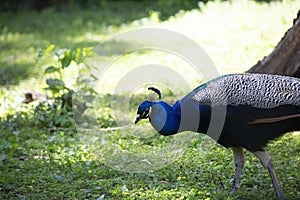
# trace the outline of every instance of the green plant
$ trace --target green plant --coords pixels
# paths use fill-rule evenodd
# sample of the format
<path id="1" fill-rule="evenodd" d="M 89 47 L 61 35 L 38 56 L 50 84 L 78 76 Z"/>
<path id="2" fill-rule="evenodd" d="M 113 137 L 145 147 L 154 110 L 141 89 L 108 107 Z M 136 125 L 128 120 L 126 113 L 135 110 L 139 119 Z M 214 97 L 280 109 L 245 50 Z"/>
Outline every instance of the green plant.
<path id="1" fill-rule="evenodd" d="M 84 59 L 92 53 L 91 48 L 78 48 L 73 50 L 64 48 L 65 49 L 57 49 L 54 45 L 50 45 L 46 50 L 39 53 L 37 58 L 37 62 L 43 57 L 51 55 L 53 59 L 55 64 L 47 67 L 44 71 L 45 76 L 47 77 L 46 80 L 47 87 L 45 89 L 50 99 L 45 102 L 41 102 L 35 109 L 35 117 L 38 119 L 34 122 L 39 126 L 54 127 L 74 127 L 74 122 L 73 118 L 74 112 L 79 112 L 80 115 L 85 111 L 86 107 L 85 103 L 73 98 L 74 94 L 74 87 L 78 85 L 79 91 L 79 95 L 92 95 L 96 93 L 92 88 L 88 88 L 86 84 L 88 80 L 83 80 L 80 76 L 76 77 L 77 76 L 73 77 L 73 82 L 75 82 L 75 86 L 67 86 L 65 79 L 66 74 L 66 69 L 72 67 L 71 71 L 77 71 L 84 70 L 91 71 L 88 65 L 84 64 Z"/>

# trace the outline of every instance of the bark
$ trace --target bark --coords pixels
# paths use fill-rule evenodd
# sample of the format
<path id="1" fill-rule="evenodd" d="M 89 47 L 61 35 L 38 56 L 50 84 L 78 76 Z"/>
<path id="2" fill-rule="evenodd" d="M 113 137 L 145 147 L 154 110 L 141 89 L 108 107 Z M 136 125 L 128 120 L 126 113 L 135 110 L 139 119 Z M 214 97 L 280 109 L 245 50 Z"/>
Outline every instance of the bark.
<path id="1" fill-rule="evenodd" d="M 255 65 L 246 72 L 253 73 L 263 73 L 272 74 L 285 75 L 292 76 L 300 78 L 300 10 L 299 10 L 296 18 L 293 23 L 293 26 L 286 32 L 284 36 L 274 49 L 269 55 L 265 57 Z"/>

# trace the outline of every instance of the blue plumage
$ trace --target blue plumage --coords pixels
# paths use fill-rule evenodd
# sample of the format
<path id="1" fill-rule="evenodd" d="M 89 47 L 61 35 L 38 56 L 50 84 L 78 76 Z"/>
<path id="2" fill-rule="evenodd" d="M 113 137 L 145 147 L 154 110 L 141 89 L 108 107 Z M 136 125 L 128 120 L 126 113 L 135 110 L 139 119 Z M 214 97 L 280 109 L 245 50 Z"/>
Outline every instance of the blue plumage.
<path id="1" fill-rule="evenodd" d="M 261 74 L 233 74 L 220 77 L 201 85 L 171 106 L 162 101 L 157 102 L 149 101 L 144 101 L 138 108 L 136 123 L 142 119 L 148 118 L 153 128 L 161 134 L 166 136 L 185 131 L 192 131 L 207 134 L 212 127 L 221 127 L 214 130 L 218 137 L 212 138 L 225 147 L 229 147 L 233 149 L 236 172 L 232 193 L 237 189 L 240 176 L 244 164 L 243 147 L 256 155 L 260 160 L 264 167 L 269 170 L 277 196 L 283 197 L 279 187 L 270 157 L 263 149 L 267 142 L 288 132 L 300 130 L 300 80 L 292 77 Z"/>

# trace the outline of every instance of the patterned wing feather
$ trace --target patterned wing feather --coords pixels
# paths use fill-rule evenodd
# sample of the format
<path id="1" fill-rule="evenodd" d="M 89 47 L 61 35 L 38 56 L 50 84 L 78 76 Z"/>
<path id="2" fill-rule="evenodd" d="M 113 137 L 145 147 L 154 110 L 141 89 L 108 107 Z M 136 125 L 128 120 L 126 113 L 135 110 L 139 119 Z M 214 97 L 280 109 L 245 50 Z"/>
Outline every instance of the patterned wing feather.
<path id="1" fill-rule="evenodd" d="M 286 76 L 263 74 L 255 74 L 245 73 L 243 74 L 233 74 L 220 77 L 206 83 L 200 86 L 193 91 L 192 99 L 201 104 L 208 104 L 213 106 L 220 105 L 247 105 L 259 108 L 273 108 L 282 105 L 293 105 L 300 106 L 300 79 Z"/>

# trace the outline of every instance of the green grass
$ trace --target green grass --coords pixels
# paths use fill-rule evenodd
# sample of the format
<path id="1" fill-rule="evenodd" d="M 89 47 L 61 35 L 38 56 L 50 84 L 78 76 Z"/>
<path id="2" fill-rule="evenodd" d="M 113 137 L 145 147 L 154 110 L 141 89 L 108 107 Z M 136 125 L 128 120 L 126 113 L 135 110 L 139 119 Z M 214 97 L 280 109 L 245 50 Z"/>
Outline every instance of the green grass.
<path id="1" fill-rule="evenodd" d="M 39 12 L 28 11 L 19 13 L 0 13 L 0 163 L 0 199 L 98 199 L 181 199 L 275 199 L 275 193 L 267 172 L 252 154 L 246 152 L 246 162 L 242 177 L 240 190 L 233 196 L 229 195 L 234 173 L 231 151 L 200 137 L 183 134 L 166 138 L 158 135 L 152 131 L 146 123 L 142 123 L 133 133 L 130 129 L 111 131 L 100 130 L 100 139 L 93 143 L 89 134 L 78 129 L 78 133 L 72 128 L 53 128 L 41 125 L 38 121 L 47 116 L 46 112 L 35 113 L 32 105 L 22 105 L 25 91 L 31 89 L 43 92 L 47 76 L 42 73 L 44 69 L 54 63 L 48 56 L 36 64 L 37 54 L 53 43 L 59 48 L 95 47 L 98 43 L 110 38 L 115 34 L 139 28 L 151 27 L 171 29 L 189 37 L 201 45 L 212 59 L 221 74 L 243 72 L 272 51 L 274 47 L 292 23 L 300 6 L 300 1 L 281 1 L 268 4 L 249 1 L 217 2 L 219 1 L 182 11 L 177 11 L 159 8 L 149 4 L 132 2 L 107 4 L 101 9 L 92 8 L 85 10 L 70 8 L 69 12 L 59 12 L 49 9 Z M 103 79 L 104 85 L 96 108 L 86 111 L 92 116 L 90 120 L 98 117 L 103 127 L 113 126 L 109 105 L 110 95 L 121 76 L 136 66 L 152 63 L 158 63 L 174 67 L 194 88 L 203 80 L 198 80 L 188 64 L 178 57 L 167 52 L 146 51 L 123 56 L 113 64 Z M 271 154 L 282 190 L 287 199 L 299 199 L 299 150 L 300 138 L 299 133 L 289 133 L 280 139 L 269 144 L 267 149 Z M 130 103 L 130 118 L 134 117 L 136 107 L 145 96 L 135 94 Z M 136 166 L 148 173 L 132 173 L 115 170 L 119 166 L 130 171 Z M 172 102 L 176 101 L 172 91 L 165 90 L 163 99 Z M 137 162 L 134 166 L 115 165 L 125 163 L 117 159 L 129 158 Z M 70 76 L 72 67 L 65 72 L 66 83 L 72 86 Z M 175 151 L 168 151 L 175 142 L 180 144 Z M 141 155 L 148 155 L 145 162 L 140 163 Z M 111 157 L 111 147 L 115 148 L 118 153 Z M 174 161 L 165 167 L 164 159 Z M 107 55 L 103 59 L 109 60 L 113 58 Z M 188 141 L 184 145 L 179 141 Z M 181 151 L 179 147 L 183 147 L 185 151 Z M 149 168 L 147 161 L 152 163 Z"/>
<path id="2" fill-rule="evenodd" d="M 240 189 L 235 195 L 231 196 L 229 194 L 234 172 L 231 151 L 217 146 L 212 143 L 208 144 L 209 152 L 202 151 L 201 144 L 194 144 L 176 161 L 161 170 L 139 174 L 117 171 L 104 165 L 91 154 L 86 144 L 81 142 L 79 136 L 67 131 L 56 131 L 51 133 L 33 128 L 24 128 L 17 132 L 11 132 L 10 127 L 2 128 L 1 159 L 1 199 L 17 198 L 42 199 L 49 197 L 60 199 L 64 198 L 71 199 L 94 199 L 103 195 L 109 199 L 228 199 L 275 199 L 275 193 L 273 189 L 267 172 L 253 155 L 246 153 L 246 161 Z M 277 174 L 283 191 L 287 199 L 295 199 L 299 197 L 299 177 L 297 169 L 299 165 L 298 148 L 300 142 L 298 134 L 288 134 L 280 141 L 271 143 L 268 148 L 272 153 Z"/>

